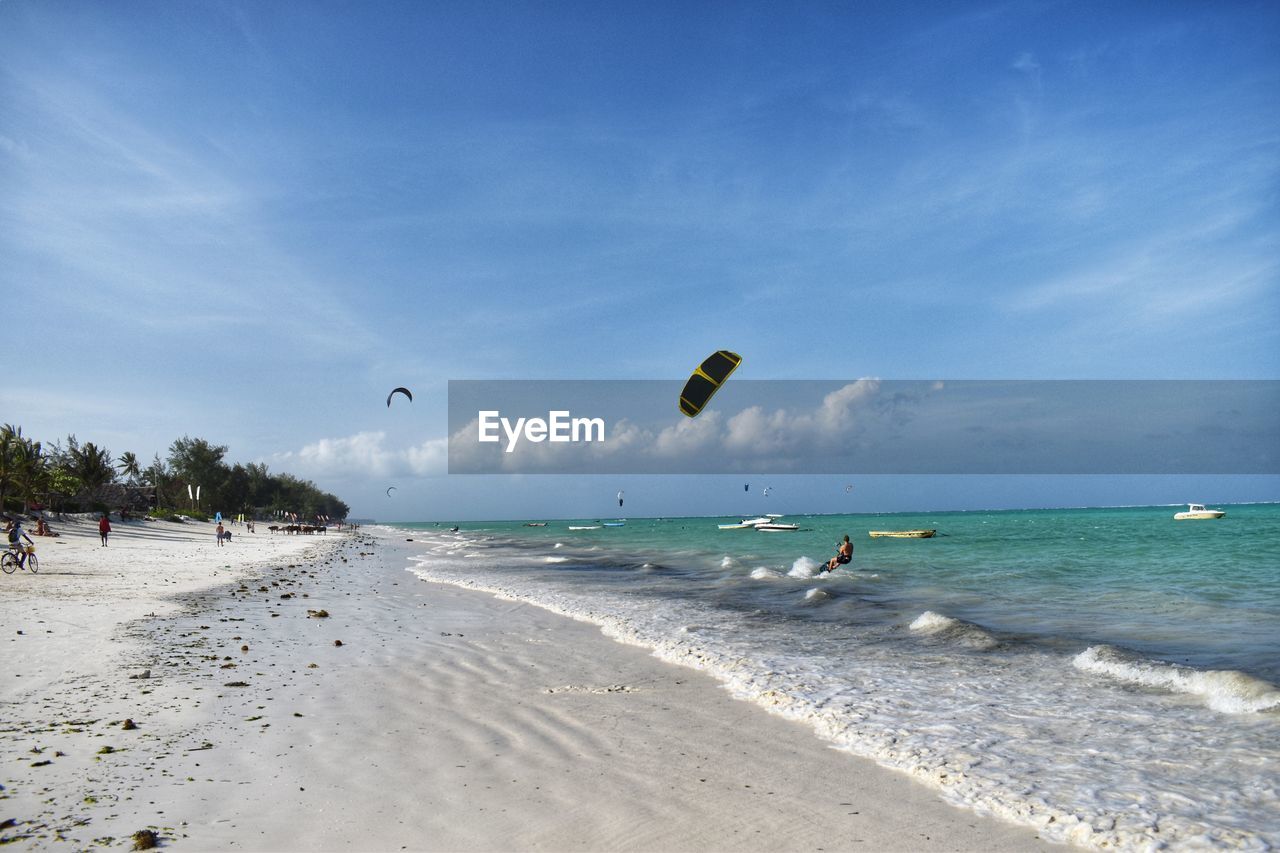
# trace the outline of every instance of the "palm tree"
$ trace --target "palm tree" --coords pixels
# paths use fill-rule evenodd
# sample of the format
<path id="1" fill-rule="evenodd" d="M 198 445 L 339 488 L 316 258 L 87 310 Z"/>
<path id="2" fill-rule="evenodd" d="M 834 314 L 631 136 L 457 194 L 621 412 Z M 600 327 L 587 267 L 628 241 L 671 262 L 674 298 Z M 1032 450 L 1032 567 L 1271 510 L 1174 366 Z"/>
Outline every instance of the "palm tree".
<path id="1" fill-rule="evenodd" d="M 115 480 L 115 470 L 111 464 L 111 453 L 105 448 L 99 448 L 92 442 L 85 442 L 82 446 L 70 451 L 73 458 L 73 474 L 80 479 L 91 500 L 96 498 L 102 487 Z"/>
<path id="2" fill-rule="evenodd" d="M 141 474 L 141 470 L 137 456 L 132 452 L 127 451 L 119 457 L 117 467 L 120 472 L 127 478 L 129 483 L 133 484 Z"/>
<path id="3" fill-rule="evenodd" d="M 155 491 L 155 503 L 157 507 L 166 506 L 164 490 L 168 487 L 172 479 L 172 474 L 167 464 L 156 454 L 152 462 L 142 473 L 145 482 L 152 486 Z"/>
<path id="4" fill-rule="evenodd" d="M 16 447 L 22 441 L 21 428 L 7 423 L 0 427 L 0 511 L 3 510 L 7 488 L 13 481 Z"/>
<path id="5" fill-rule="evenodd" d="M 46 489 L 48 477 L 47 459 L 43 454 L 40 442 L 27 439 L 19 439 L 15 444 L 13 451 L 13 482 L 17 489 L 18 494 L 24 502 L 24 512 L 29 511 L 29 505 L 37 500 L 42 491 Z"/>

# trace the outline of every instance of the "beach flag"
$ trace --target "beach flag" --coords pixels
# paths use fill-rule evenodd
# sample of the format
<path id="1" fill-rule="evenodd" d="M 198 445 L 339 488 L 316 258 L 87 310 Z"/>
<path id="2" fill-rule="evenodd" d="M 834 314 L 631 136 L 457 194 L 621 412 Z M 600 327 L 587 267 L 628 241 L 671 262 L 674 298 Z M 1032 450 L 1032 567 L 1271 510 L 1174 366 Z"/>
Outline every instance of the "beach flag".
<path id="1" fill-rule="evenodd" d="M 194 498 L 191 484 L 188 484 L 187 488 L 188 488 L 189 501 L 190 500 L 194 500 Z"/>

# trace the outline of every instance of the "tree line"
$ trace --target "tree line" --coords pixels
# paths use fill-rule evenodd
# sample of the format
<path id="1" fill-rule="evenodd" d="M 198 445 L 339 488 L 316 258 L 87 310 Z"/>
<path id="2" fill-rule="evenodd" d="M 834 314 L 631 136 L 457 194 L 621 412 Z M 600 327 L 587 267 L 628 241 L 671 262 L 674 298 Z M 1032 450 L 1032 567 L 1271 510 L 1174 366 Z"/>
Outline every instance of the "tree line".
<path id="1" fill-rule="evenodd" d="M 145 468 L 133 451 L 114 457 L 108 449 L 70 435 L 63 441 L 42 442 L 23 436 L 21 427 L 5 423 L 0 429 L 0 507 L 28 512 L 38 507 L 56 511 L 103 511 L 124 509 L 199 514 L 223 513 L 225 517 L 243 513 L 251 517 L 270 518 L 288 512 L 306 520 L 322 517 L 335 520 L 345 519 L 350 507 L 334 495 L 320 490 L 315 484 L 286 473 L 270 474 L 265 463 L 228 463 L 225 459 L 228 447 L 185 436 L 172 442 L 166 459 L 157 454 Z"/>

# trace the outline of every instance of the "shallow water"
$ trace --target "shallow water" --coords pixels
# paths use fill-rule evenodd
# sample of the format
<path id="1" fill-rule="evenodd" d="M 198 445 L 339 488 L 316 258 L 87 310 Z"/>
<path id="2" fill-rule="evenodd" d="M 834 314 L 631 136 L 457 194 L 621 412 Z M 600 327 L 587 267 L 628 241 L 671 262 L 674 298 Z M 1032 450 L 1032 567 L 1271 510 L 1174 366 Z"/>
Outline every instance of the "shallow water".
<path id="1" fill-rule="evenodd" d="M 741 697 L 811 724 L 818 736 L 939 785 L 952 800 L 1039 825 L 1046 837 L 1129 846 L 1168 843 L 1262 848 L 1280 843 L 1276 766 L 1280 756 L 1280 505 L 1229 506 L 1225 520 L 1173 522 L 1173 507 L 788 518 L 803 530 L 772 534 L 715 528 L 728 519 L 631 519 L 626 526 L 569 532 L 567 520 L 527 529 L 518 523 L 464 524 L 457 535 L 433 524 L 402 525 L 428 541 L 429 558 L 414 569 L 424 577 L 496 591 L 601 625 L 610 636 L 650 648 L 665 659 L 710 671 Z M 844 532 L 856 543 L 854 562 L 830 576 L 813 576 Z M 933 528 L 940 534 L 928 540 L 869 539 L 867 530 Z"/>

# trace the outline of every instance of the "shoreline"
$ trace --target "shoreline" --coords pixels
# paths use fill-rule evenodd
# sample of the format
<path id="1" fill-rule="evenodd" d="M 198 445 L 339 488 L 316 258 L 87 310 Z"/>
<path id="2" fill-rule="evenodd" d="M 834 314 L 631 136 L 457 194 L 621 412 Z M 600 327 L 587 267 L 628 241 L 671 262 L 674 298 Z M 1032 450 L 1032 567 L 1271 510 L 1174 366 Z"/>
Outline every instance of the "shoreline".
<path id="1" fill-rule="evenodd" d="M 594 532 L 577 539 L 498 529 L 449 534 L 419 527 L 403 531 L 420 539 L 430 557 L 419 576 L 533 605 L 592 626 L 616 642 L 630 644 L 664 661 L 713 677 L 738 699 L 806 727 L 815 739 L 906 775 L 959 806 L 1038 830 L 1047 841 L 1105 848 L 1142 849 L 1155 845 L 1265 849 L 1276 812 L 1263 771 L 1275 751 L 1252 740 L 1274 727 L 1275 687 L 1241 671 L 1187 666 L 1116 650 L 1093 637 L 1036 644 L 1011 631 L 926 610 L 920 599 L 904 599 L 891 613 L 873 594 L 887 595 L 876 571 L 831 578 L 814 578 L 812 561 L 803 556 L 784 572 L 795 551 L 721 548 L 715 536 L 686 538 L 661 551 L 646 526 L 629 539 Z"/>
<path id="2" fill-rule="evenodd" d="M 20 687 L 9 655 L 3 697 L 7 718 L 25 721 L 2 734 L 5 762 L 3 837 L 25 847 L 44 847 L 61 838 L 75 847 L 112 846 L 139 829 L 154 828 L 168 846 L 192 849 L 483 849 L 552 847 L 574 849 L 840 849 L 1027 849 L 1037 844 L 1034 831 L 946 805 L 931 791 L 904 776 L 825 746 L 805 728 L 734 699 L 710 676 L 659 661 L 644 650 L 610 641 L 595 628 L 534 607 L 418 579 L 406 571 L 413 550 L 389 533 L 360 531 L 272 549 L 255 562 L 179 592 L 154 579 L 135 596 L 133 609 L 156 614 L 113 621 L 101 652 Z M 20 615 L 11 598 L 0 606 L 0 631 Z M 149 664 L 153 678 L 128 679 Z M 321 608 L 331 615 L 317 620 L 305 612 Z"/>

